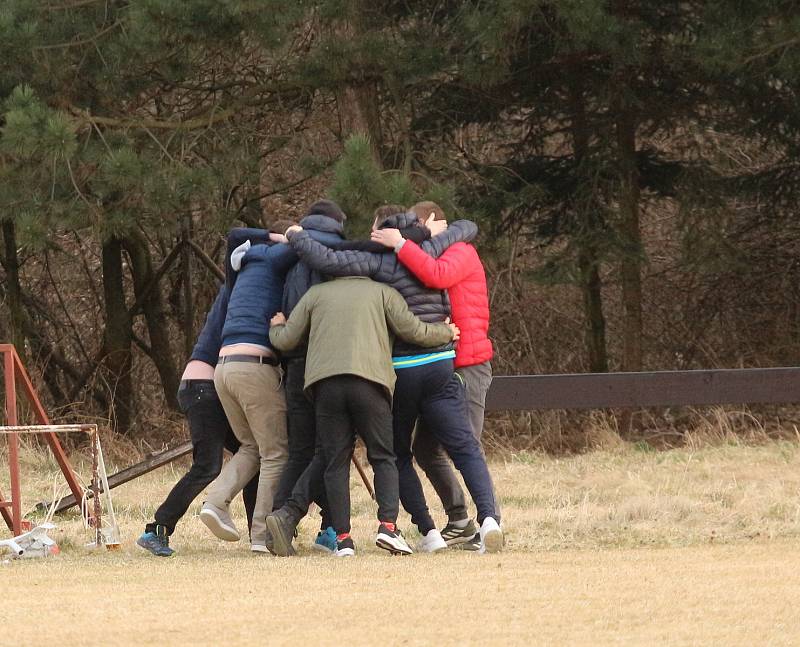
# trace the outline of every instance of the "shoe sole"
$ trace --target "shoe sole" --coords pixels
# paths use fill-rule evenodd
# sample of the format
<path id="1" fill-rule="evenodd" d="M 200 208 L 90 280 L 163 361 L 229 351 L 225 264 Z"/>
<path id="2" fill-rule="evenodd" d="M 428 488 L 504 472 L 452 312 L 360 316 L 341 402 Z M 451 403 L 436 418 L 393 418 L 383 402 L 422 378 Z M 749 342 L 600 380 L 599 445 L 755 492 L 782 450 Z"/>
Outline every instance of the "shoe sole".
<path id="1" fill-rule="evenodd" d="M 271 515 L 266 517 L 266 525 L 272 536 L 273 540 L 273 552 L 278 556 L 294 556 L 296 553 L 292 545 L 291 539 L 286 536 L 282 525 L 278 519 Z"/>
<path id="2" fill-rule="evenodd" d="M 349 557 L 354 557 L 355 553 L 354 549 L 347 548 L 335 551 L 333 555 L 338 558 Z"/>
<path id="3" fill-rule="evenodd" d="M 379 534 L 377 537 L 375 542 L 377 547 L 388 551 L 394 555 L 408 555 L 413 554 L 413 550 L 406 545 L 401 545 L 397 544 L 389 537 Z"/>
<path id="4" fill-rule="evenodd" d="M 240 540 L 240 536 L 236 529 L 224 523 L 218 515 L 213 510 L 203 509 L 200 513 L 200 519 L 212 533 L 215 536 L 223 541 L 236 542 Z"/>
<path id="5" fill-rule="evenodd" d="M 437 544 L 429 547 L 418 544 L 416 548 L 417 552 L 427 553 L 431 553 L 438 552 L 442 550 L 446 550 L 450 547 L 444 541 L 440 544 Z"/>
<path id="6" fill-rule="evenodd" d="M 140 543 L 138 538 L 135 543 L 141 548 L 145 550 L 151 554 L 155 556 L 168 558 L 173 556 L 175 553 L 175 551 L 171 551 L 170 553 L 160 553 L 152 550 L 151 548 L 144 544 Z"/>
<path id="7" fill-rule="evenodd" d="M 251 545 L 251 552 L 258 554 L 267 554 L 270 552 L 266 546 L 262 545 L 257 545 L 253 544 L 255 545 Z"/>
<path id="8" fill-rule="evenodd" d="M 501 551 L 504 543 L 502 530 L 494 529 L 486 533 L 483 539 L 483 545 L 485 553 L 496 553 Z"/>
<path id="9" fill-rule="evenodd" d="M 457 550 L 471 552 L 480 551 L 480 544 L 473 541 L 469 541 L 453 545 L 450 547 L 454 550 Z"/>
<path id="10" fill-rule="evenodd" d="M 472 541 L 477 533 L 477 532 L 469 536 L 460 536 L 451 539 L 447 539 L 443 538 L 445 542 L 448 546 L 454 546 Z"/>

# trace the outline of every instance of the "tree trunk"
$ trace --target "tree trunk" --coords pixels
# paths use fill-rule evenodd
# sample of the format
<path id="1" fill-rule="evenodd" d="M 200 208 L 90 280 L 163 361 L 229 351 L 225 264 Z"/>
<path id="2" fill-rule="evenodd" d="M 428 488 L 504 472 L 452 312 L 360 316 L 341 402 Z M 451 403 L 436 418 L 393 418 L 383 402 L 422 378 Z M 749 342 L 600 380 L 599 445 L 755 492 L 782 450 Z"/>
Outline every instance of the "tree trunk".
<path id="1" fill-rule="evenodd" d="M 194 328 L 193 278 L 192 275 L 192 251 L 190 246 L 191 234 L 191 216 L 186 215 L 182 221 L 182 238 L 183 242 L 182 251 L 183 295 L 183 324 L 185 357 L 188 359 L 191 355 L 195 341 Z"/>
<path id="2" fill-rule="evenodd" d="M 341 127 L 342 141 L 354 134 L 362 134 L 368 136 L 374 158 L 379 167 L 383 169 L 382 154 L 382 134 L 380 122 L 377 81 L 364 78 L 360 75 L 362 67 L 357 60 L 352 62 L 347 69 L 349 79 L 345 86 L 337 91 L 336 97 Z M 356 42 L 365 31 L 364 17 L 366 13 L 365 0 L 347 0 L 343 19 L 335 22 L 333 28 L 335 37 L 346 42 Z"/>
<path id="3" fill-rule="evenodd" d="M 12 220 L 8 219 L 2 221 L 2 227 L 4 243 L 4 253 L 3 263 L 6 275 L 6 298 L 10 316 L 10 341 L 14 344 L 21 359 L 25 362 L 25 313 L 23 309 L 21 285 L 20 283 L 15 224 Z"/>
<path id="4" fill-rule="evenodd" d="M 621 264 L 622 300 L 623 308 L 623 352 L 622 371 L 641 371 L 643 366 L 642 355 L 642 294 L 641 267 L 643 254 L 639 218 L 639 199 L 640 195 L 636 153 L 636 124 L 632 114 L 621 101 L 616 111 L 615 121 L 620 178 L 619 209 L 620 213 L 619 228 L 620 236 L 624 246 Z"/>
<path id="5" fill-rule="evenodd" d="M 104 356 L 102 361 L 111 396 L 112 410 L 112 424 L 119 433 L 126 434 L 130 432 L 133 414 L 133 396 L 131 372 L 132 364 L 131 346 L 132 342 L 132 321 L 129 315 L 125 300 L 122 259 L 122 241 L 115 237 L 105 242 L 102 247 L 103 286 L 105 307 Z"/>
<path id="6" fill-rule="evenodd" d="M 178 411 L 176 395 L 179 384 L 179 378 L 169 341 L 169 332 L 160 287 L 156 284 L 153 288 L 148 290 L 141 302 L 150 341 L 149 356 L 155 365 L 159 374 L 166 402 L 171 409 Z M 124 239 L 123 244 L 130 258 L 134 289 L 137 300 L 141 298 L 153 278 L 154 272 L 151 254 L 146 242 L 142 237 L 132 234 Z"/>
<path id="7" fill-rule="evenodd" d="M 608 361 L 606 339 L 606 324 L 603 312 L 602 295 L 602 281 L 600 275 L 600 261 L 597 245 L 598 238 L 602 235 L 602 225 L 599 211 L 600 207 L 591 195 L 585 200 L 572 201 L 579 223 L 576 239 L 578 250 L 578 264 L 585 319 L 585 338 L 589 367 L 592 372 L 608 372 Z M 582 92 L 579 87 L 572 86 L 570 91 L 572 107 L 572 122 L 571 126 L 575 158 L 581 182 L 587 191 L 592 184 L 584 177 L 589 154 L 589 135 Z"/>

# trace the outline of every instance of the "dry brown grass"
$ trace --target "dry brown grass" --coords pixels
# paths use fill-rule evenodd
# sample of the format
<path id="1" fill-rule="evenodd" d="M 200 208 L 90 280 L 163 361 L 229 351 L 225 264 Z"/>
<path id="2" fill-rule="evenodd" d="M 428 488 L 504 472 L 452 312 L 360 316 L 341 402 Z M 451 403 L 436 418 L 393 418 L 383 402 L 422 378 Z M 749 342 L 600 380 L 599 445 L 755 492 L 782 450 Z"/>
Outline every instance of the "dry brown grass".
<path id="1" fill-rule="evenodd" d="M 492 465 L 503 507 L 509 549 L 499 557 L 457 553 L 390 558 L 371 545 L 375 509 L 354 480 L 354 534 L 360 555 L 344 562 L 312 555 L 308 548 L 317 516 L 301 526 L 301 558 L 252 557 L 243 545 L 223 544 L 211 538 L 196 517 L 197 505 L 180 525 L 172 543 L 179 553 L 172 560 L 155 559 L 132 543 L 184 466 L 169 467 L 114 491 L 124 543 L 122 552 L 89 554 L 80 547 L 89 539 L 75 516 L 61 519 L 55 535 L 64 549 L 61 557 L 0 565 L 0 591 L 12 592 L 17 604 L 4 603 L 2 618 L 17 636 L 35 636 L 37 643 L 142 645 L 336 644 L 374 644 L 387 641 L 408 644 L 521 644 L 795 644 L 800 643 L 800 620 L 795 609 L 800 561 L 800 445 L 784 441 L 757 446 L 719 445 L 660 452 L 642 451 L 627 446 L 559 459 L 524 452 Z M 25 452 L 26 501 L 31 503 L 48 495 L 56 466 L 40 452 Z M 241 521 L 244 513 L 237 502 L 234 515 Z M 52 597 L 53 606 L 40 601 L 42 596 Z M 0 485 L 7 491 L 4 473 Z"/>

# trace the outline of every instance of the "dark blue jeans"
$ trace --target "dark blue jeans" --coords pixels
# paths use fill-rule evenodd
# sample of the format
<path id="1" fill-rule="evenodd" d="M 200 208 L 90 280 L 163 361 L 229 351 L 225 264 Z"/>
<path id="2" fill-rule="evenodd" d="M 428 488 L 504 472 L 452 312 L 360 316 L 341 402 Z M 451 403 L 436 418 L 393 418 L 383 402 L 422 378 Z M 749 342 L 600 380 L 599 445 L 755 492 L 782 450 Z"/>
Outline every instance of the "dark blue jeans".
<path id="1" fill-rule="evenodd" d="M 163 525 L 171 535 L 179 519 L 184 515 L 195 498 L 219 475 L 223 461 L 223 448 L 228 449 L 232 453 L 236 452 L 240 444 L 233 433 L 216 392 L 213 380 L 182 380 L 178 395 L 179 406 L 187 418 L 193 449 L 193 462 L 188 472 L 178 481 L 154 514 L 155 522 L 147 524 L 146 531 L 154 532 L 156 525 Z M 249 525 L 251 524 L 258 481 L 257 475 L 244 489 L 242 493 Z"/>
<path id="2" fill-rule="evenodd" d="M 491 516 L 500 522 L 499 511 L 495 508 L 492 482 L 485 459 L 470 425 L 464 381 L 455 373 L 452 359 L 397 370 L 393 409 L 394 444 L 399 475 L 401 503 L 423 535 L 436 526 L 430 515 L 419 478 L 413 466 L 411 444 L 413 431 L 417 420 L 421 417 L 431 432 L 445 450 L 462 476 L 476 506 L 478 523 Z"/>

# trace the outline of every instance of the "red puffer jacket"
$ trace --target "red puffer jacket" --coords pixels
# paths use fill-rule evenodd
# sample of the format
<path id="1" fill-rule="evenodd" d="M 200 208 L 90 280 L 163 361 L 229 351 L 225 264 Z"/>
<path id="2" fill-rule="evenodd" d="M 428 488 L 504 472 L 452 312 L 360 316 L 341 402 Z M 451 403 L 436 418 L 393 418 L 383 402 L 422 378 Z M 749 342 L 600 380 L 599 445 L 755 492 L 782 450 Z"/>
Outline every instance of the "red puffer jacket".
<path id="1" fill-rule="evenodd" d="M 453 321 L 461 329 L 461 338 L 457 341 L 455 367 L 476 365 L 490 360 L 493 355 L 493 346 L 488 338 L 489 312 L 487 287 L 484 268 L 474 246 L 461 242 L 455 243 L 437 259 L 431 257 L 412 241 L 407 240 L 398 253 L 399 260 L 429 288 L 447 289 L 449 294 Z"/>

